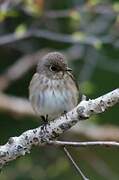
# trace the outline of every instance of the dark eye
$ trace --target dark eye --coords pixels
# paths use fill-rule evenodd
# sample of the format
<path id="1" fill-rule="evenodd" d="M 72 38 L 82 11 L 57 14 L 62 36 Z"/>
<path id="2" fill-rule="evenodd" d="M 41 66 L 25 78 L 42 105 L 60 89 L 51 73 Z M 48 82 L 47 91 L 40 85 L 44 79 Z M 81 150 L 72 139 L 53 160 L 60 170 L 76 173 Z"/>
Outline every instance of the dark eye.
<path id="1" fill-rule="evenodd" d="M 50 68 L 51 71 L 57 71 L 57 67 L 53 65 L 51 65 Z"/>

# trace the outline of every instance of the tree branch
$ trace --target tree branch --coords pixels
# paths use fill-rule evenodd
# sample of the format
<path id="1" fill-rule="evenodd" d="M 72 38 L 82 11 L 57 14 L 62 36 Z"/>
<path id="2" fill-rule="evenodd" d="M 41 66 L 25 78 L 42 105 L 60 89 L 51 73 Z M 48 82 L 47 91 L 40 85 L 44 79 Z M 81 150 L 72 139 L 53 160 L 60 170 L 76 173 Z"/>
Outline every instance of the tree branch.
<path id="1" fill-rule="evenodd" d="M 94 140 L 105 140 L 103 141 L 107 140 L 118 141 L 119 139 L 119 127 L 112 125 L 101 125 L 95 124 L 90 122 L 90 123 L 85 122 L 84 124 L 84 122 L 79 124 L 78 123 L 72 128 L 69 130 L 69 133 L 74 135 L 77 136 L 84 136 L 89 139 Z"/>
<path id="2" fill-rule="evenodd" d="M 88 147 L 101 146 L 110 147 L 114 146 L 115 147 L 119 147 L 119 142 L 113 141 L 94 141 L 90 142 L 92 141 L 86 142 L 74 142 L 60 141 L 49 141 L 48 144 L 59 146 L 63 146 L 64 148 L 64 146 L 79 147 Z"/>
<path id="3" fill-rule="evenodd" d="M 78 124 L 78 123 L 72 128 L 69 131 L 70 134 L 78 135 L 82 136 L 81 135 L 88 137 L 88 139 L 97 140 L 109 140 L 118 141 L 119 139 L 119 128 L 115 126 L 109 125 L 105 125 L 101 126 L 101 125 L 99 126 L 90 122 L 90 125 L 89 123 L 87 124 L 83 122 L 83 123 Z M 10 114 L 14 114 L 14 113 L 19 116 L 35 116 L 35 114 L 28 100 L 24 98 L 21 98 L 4 94 L 5 93 L 0 93 L 0 111 L 10 112 Z"/>
<path id="4" fill-rule="evenodd" d="M 25 32 L 21 35 L 18 35 L 14 33 L 12 33 L 5 35 L 0 36 L 0 46 L 2 46 L 8 44 L 15 43 L 22 40 L 33 37 L 36 38 L 42 38 L 54 41 L 57 41 L 62 43 L 79 44 L 79 43 L 84 44 L 95 46 L 95 44 L 100 42 L 103 43 L 111 43 L 112 41 L 110 37 L 105 36 L 101 38 L 99 38 L 95 36 L 87 35 L 89 34 L 84 34 L 83 39 L 82 36 L 80 36 L 77 37 L 73 35 L 64 34 L 50 31 L 42 29 L 29 29 L 29 30 Z"/>
<path id="5" fill-rule="evenodd" d="M 108 108 L 113 106 L 117 103 L 119 102 L 119 89 L 115 89 L 115 90 L 100 97 L 92 100 L 87 100 L 89 101 L 84 100 L 79 103 L 77 107 L 76 107 L 65 115 L 52 121 L 47 125 L 46 130 L 43 130 L 43 126 L 41 126 L 35 129 L 29 130 L 25 132 L 18 137 L 14 137 L 10 138 L 8 142 L 4 145 L 0 147 L 0 166 L 2 169 L 2 166 L 6 164 L 6 163 L 15 159 L 20 156 L 30 152 L 31 147 L 34 145 L 39 145 L 47 144 L 48 141 L 52 140 L 57 137 L 61 134 L 69 129 L 78 122 L 82 120 L 88 119 L 91 115 L 100 113 L 104 112 Z"/>
<path id="6" fill-rule="evenodd" d="M 23 115 L 32 116 L 30 115 L 35 116 L 35 113 L 34 113 L 32 108 L 28 100 L 24 98 L 20 98 L 12 96 L 9 96 L 2 93 L 0 93 L 0 111 L 4 111 L 8 110 L 6 111 L 13 113 L 17 113 L 18 115 L 25 116 Z"/>

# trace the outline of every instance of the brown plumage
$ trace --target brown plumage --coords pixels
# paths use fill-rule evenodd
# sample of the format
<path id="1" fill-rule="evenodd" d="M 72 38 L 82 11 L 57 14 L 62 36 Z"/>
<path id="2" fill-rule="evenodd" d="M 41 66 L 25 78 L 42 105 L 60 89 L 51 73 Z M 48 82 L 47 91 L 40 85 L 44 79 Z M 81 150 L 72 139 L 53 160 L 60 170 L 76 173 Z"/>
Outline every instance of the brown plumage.
<path id="1" fill-rule="evenodd" d="M 40 59 L 37 67 L 37 71 L 34 75 L 30 83 L 29 90 L 29 98 L 34 109 L 38 116 L 42 116 L 46 117 L 47 114 L 49 118 L 51 120 L 55 118 L 60 116 L 63 112 L 69 111 L 74 108 L 77 104 L 78 103 L 79 91 L 78 86 L 71 72 L 71 70 L 68 66 L 64 56 L 61 53 L 57 52 L 51 52 L 53 53 L 49 53 L 41 59 Z"/>

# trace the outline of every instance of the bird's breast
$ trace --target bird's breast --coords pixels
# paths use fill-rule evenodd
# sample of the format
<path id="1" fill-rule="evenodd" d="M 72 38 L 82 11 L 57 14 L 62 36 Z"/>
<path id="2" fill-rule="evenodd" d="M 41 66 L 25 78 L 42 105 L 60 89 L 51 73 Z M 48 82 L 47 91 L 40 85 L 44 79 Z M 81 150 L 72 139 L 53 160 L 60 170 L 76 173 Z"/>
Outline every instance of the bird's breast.
<path id="1" fill-rule="evenodd" d="M 39 82 L 37 85 L 33 83 L 32 83 L 31 87 L 32 86 L 30 94 L 30 100 L 34 109 L 38 115 L 46 116 L 48 114 L 49 119 L 52 119 L 60 116 L 64 111 L 68 111 L 72 109 L 76 104 L 76 93 L 73 88 L 69 88 L 71 87 L 67 85 L 67 81 L 57 80 L 48 80 L 47 84 L 46 81 L 43 80 L 42 85 L 42 89 L 41 87 L 41 83 L 39 86 Z"/>

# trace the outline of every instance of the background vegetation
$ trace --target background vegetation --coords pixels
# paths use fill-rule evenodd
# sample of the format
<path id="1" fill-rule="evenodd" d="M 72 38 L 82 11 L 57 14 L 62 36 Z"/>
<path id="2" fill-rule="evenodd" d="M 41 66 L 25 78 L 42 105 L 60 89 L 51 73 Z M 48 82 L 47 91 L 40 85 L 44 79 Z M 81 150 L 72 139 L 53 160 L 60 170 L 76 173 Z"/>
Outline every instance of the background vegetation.
<path id="1" fill-rule="evenodd" d="M 13 96 L 21 98 L 28 98 L 28 88 L 29 82 L 35 70 L 37 61 L 39 60 L 41 55 L 53 50 L 63 52 L 66 56 L 69 63 L 72 68 L 80 87 L 81 94 L 85 94 L 89 98 L 94 98 L 99 96 L 118 87 L 119 87 L 119 4 L 118 0 L 60 0 L 1 0 L 0 3 L 0 92 L 1 90 L 0 96 L 10 97 Z M 30 155 L 17 159 L 4 168 L 0 175 L 0 180 L 41 180 L 51 180 L 49 179 L 59 180 L 64 179 L 75 180 L 79 179 L 79 177 L 60 148 L 52 147 L 46 147 L 34 148 Z M 119 168 L 118 164 L 119 160 L 119 151 L 115 148 L 94 148 L 87 149 L 69 148 L 70 152 L 81 168 L 90 179 L 103 180 L 115 180 L 119 179 Z M 62 139 L 83 141 L 88 140 L 119 140 L 119 106 L 112 107 L 112 109 L 105 113 L 94 117 L 89 120 L 78 125 L 68 132 L 63 135 Z M 26 130 L 37 127 L 40 123 L 39 120 L 31 116 L 21 115 L 14 110 L 14 112 L 7 108 L 3 108 L 6 99 L 0 100 L 0 143 L 3 144 L 7 141 L 9 137 L 19 135 Z M 12 106 L 8 100 L 7 102 L 8 107 Z M 16 105 L 13 109 L 17 108 L 17 103 Z"/>

